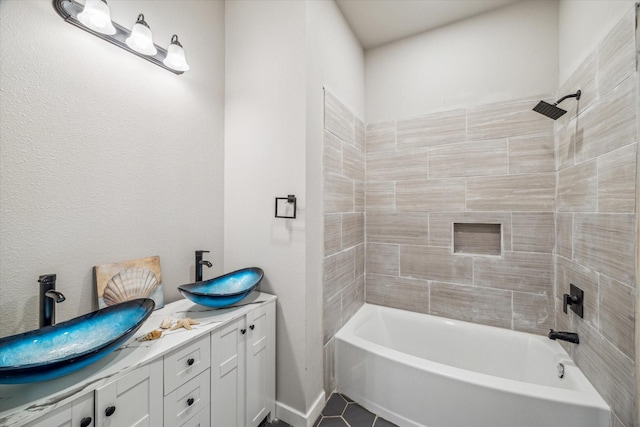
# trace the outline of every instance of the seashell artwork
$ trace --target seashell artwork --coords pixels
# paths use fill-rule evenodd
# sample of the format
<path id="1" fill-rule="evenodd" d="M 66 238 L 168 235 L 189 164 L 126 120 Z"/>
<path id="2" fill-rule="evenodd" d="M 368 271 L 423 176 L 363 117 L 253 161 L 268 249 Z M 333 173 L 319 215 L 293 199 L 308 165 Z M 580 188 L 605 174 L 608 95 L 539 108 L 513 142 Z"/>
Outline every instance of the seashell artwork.
<path id="1" fill-rule="evenodd" d="M 108 306 L 138 298 L 147 298 L 151 295 L 158 285 L 158 281 L 156 275 L 151 270 L 144 268 L 131 268 L 119 272 L 110 279 L 103 293 L 104 302 Z"/>
<path id="2" fill-rule="evenodd" d="M 158 326 L 162 329 L 168 329 L 172 326 L 173 322 L 173 321 L 171 317 L 166 317 L 168 318 L 163 319 L 160 325 Z"/>
<path id="3" fill-rule="evenodd" d="M 158 330 L 154 330 L 149 333 L 139 338 L 137 340 L 142 342 L 145 341 L 155 340 L 160 338 L 162 334 L 162 331 Z"/>
<path id="4" fill-rule="evenodd" d="M 156 309 L 163 308 L 164 302 L 162 284 L 162 276 L 160 268 L 160 261 L 158 256 L 95 266 L 94 268 L 99 308 L 113 305 L 136 298 L 150 298 L 154 300 Z"/>

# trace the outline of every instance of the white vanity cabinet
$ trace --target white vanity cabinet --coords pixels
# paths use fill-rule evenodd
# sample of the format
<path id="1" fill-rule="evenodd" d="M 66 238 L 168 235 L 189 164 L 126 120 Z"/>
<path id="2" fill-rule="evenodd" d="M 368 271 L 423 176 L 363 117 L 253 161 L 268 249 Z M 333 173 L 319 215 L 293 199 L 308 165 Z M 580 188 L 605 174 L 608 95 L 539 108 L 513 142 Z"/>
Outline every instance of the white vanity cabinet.
<path id="1" fill-rule="evenodd" d="M 94 427 L 94 393 L 89 393 L 53 411 L 26 425 L 26 427 Z"/>
<path id="2" fill-rule="evenodd" d="M 195 417 L 197 421 L 195 425 L 202 422 L 203 416 L 201 412 L 209 412 L 210 392 L 210 336 L 206 335 L 198 340 L 174 351 L 164 357 L 164 427 L 181 427 L 185 425 L 193 425 L 190 420 Z"/>
<path id="3" fill-rule="evenodd" d="M 261 305 L 250 311 L 244 316 L 213 331 L 211 335 L 211 427 L 255 427 L 270 414 L 272 419 L 275 414 L 275 302 Z"/>
<path id="4" fill-rule="evenodd" d="M 95 390 L 95 411 L 96 427 L 154 427 L 161 426 L 163 422 L 162 413 L 163 398 L 162 393 L 163 381 L 162 358 L 140 367 Z"/>

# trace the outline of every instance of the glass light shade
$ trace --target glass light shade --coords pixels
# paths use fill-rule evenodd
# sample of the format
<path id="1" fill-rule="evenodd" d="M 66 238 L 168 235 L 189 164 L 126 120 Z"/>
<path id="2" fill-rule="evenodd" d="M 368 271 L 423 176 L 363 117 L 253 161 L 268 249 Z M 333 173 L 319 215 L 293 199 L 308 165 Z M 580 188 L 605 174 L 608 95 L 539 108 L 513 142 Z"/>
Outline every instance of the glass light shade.
<path id="1" fill-rule="evenodd" d="M 165 66 L 174 70 L 179 71 L 188 71 L 190 68 L 186 61 L 185 54 L 181 44 L 179 43 L 176 35 L 174 35 L 169 46 L 167 50 L 167 55 L 163 62 Z"/>
<path id="2" fill-rule="evenodd" d="M 110 35 L 116 34 L 116 30 L 111 21 L 109 8 L 106 1 L 98 0 L 86 0 L 83 11 L 76 16 L 80 22 L 87 27 L 99 33 Z"/>
<path id="3" fill-rule="evenodd" d="M 132 27 L 131 34 L 125 41 L 130 48 L 140 53 L 147 55 L 155 55 L 157 51 L 152 39 L 152 34 L 150 29 L 144 20 L 144 16 L 140 14 L 137 21 Z"/>

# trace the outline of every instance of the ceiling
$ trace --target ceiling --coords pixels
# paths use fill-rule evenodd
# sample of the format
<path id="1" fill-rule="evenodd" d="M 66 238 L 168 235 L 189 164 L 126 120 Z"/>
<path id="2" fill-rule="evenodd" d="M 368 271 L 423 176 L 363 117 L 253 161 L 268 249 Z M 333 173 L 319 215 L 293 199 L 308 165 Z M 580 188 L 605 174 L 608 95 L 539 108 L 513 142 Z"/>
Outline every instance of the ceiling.
<path id="1" fill-rule="evenodd" d="M 374 47 L 412 35 L 446 25 L 461 20 L 513 3 L 519 0 L 336 0 L 338 6 L 365 50 Z"/>

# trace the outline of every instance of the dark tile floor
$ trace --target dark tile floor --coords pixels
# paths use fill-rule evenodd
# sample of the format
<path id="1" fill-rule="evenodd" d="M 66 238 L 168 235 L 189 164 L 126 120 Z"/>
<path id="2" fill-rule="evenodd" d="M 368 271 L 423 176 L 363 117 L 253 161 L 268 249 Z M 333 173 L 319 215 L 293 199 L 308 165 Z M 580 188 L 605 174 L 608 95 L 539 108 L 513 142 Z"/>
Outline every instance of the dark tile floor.
<path id="1" fill-rule="evenodd" d="M 314 427 L 397 427 L 396 425 L 368 411 L 352 400 L 345 396 L 339 393 L 333 393 L 330 397 L 320 415 L 314 424 Z M 272 423 L 264 425 L 271 427 L 292 427 L 286 423 L 276 419 Z"/>

